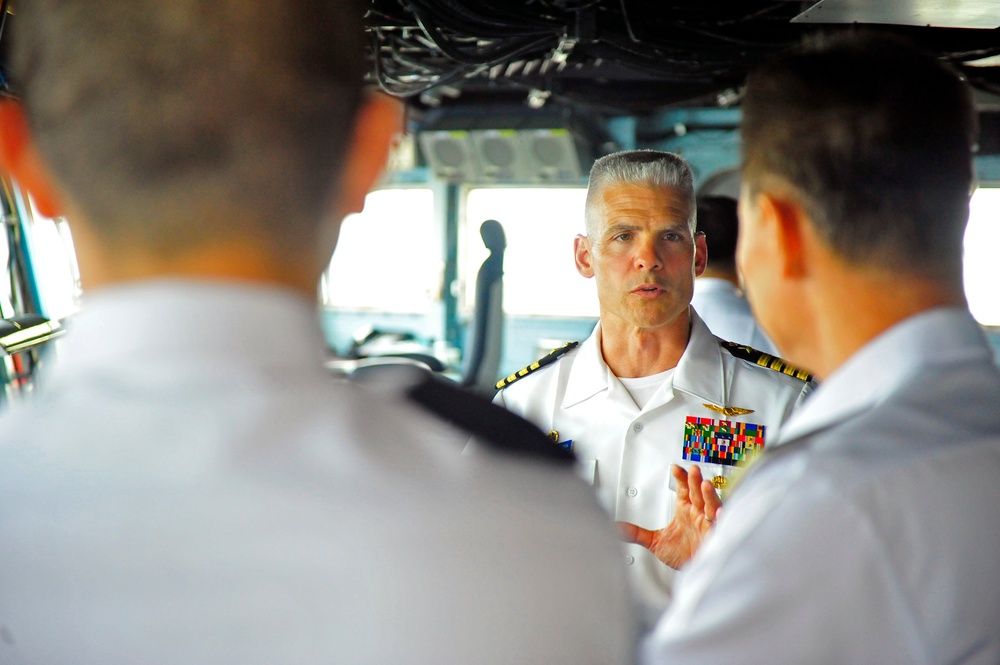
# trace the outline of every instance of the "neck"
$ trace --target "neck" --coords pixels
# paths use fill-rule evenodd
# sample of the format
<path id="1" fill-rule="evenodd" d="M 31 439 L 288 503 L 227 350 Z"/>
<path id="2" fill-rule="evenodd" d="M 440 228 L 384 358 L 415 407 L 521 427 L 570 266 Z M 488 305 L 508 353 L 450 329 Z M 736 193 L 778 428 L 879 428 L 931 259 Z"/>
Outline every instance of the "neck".
<path id="1" fill-rule="evenodd" d="M 118 250 L 75 237 L 84 288 L 88 290 L 132 282 L 169 278 L 178 278 L 205 281 L 231 281 L 269 284 L 294 290 L 315 299 L 318 279 L 312 260 L 287 261 L 253 242 L 236 239 L 230 242 L 208 244 L 165 256 L 149 252 L 134 247 Z"/>
<path id="2" fill-rule="evenodd" d="M 686 348 L 690 335 L 691 320 L 687 308 L 684 313 L 668 324 L 651 328 L 639 327 L 616 318 L 602 315 L 601 320 L 601 349 L 604 360 L 615 375 L 622 378 L 634 378 L 653 375 L 676 367 Z"/>
<path id="3" fill-rule="evenodd" d="M 815 318 L 811 335 L 802 334 L 795 349 L 782 349 L 793 362 L 800 362 L 821 379 L 825 379 L 864 346 L 892 327 L 917 314 L 939 307 L 967 307 L 963 292 L 934 279 L 886 272 L 846 272 L 837 280 L 829 282 L 836 285 L 813 295 L 809 310 Z"/>
<path id="4" fill-rule="evenodd" d="M 297 291 L 311 299 L 316 298 L 319 276 L 324 263 L 323 252 L 328 246 L 331 253 L 339 231 L 339 223 L 321 227 L 319 231 L 330 236 L 320 238 L 313 249 L 295 249 L 277 246 L 265 233 L 257 233 L 249 222 L 242 225 L 243 232 L 207 234 L 187 244 L 179 244 L 173 247 L 160 247 L 125 237 L 107 236 L 96 231 L 85 216 L 74 208 L 67 210 L 84 288 L 88 290 L 133 282 L 175 278 L 206 281 L 231 281 L 267 284 Z M 188 212 L 209 228 L 218 225 L 226 228 L 233 226 L 227 221 L 241 212 L 219 202 L 212 211 L 210 206 L 192 207 Z"/>

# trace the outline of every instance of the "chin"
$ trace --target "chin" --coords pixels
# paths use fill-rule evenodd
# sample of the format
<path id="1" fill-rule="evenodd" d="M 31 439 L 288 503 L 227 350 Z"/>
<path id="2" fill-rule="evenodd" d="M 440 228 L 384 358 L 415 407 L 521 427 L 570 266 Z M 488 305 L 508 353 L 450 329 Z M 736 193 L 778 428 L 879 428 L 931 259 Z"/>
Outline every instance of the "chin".
<path id="1" fill-rule="evenodd" d="M 640 328 L 656 328 L 668 326 L 678 321 L 679 318 L 687 314 L 686 306 L 682 311 L 666 313 L 662 312 L 643 314 L 638 313 L 631 317 L 631 322 L 636 326 Z"/>

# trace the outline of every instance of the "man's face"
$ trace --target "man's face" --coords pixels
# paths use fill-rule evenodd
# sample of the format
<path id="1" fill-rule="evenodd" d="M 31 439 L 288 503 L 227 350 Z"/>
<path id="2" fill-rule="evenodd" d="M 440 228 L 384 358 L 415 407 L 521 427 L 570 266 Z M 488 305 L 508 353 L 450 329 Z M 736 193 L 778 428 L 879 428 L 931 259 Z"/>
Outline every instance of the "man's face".
<path id="1" fill-rule="evenodd" d="M 685 200 L 675 188 L 654 188 L 637 184 L 619 183 L 606 186 L 600 194 L 596 226 L 587 237 L 578 236 L 575 249 L 577 269 L 583 277 L 596 277 L 603 326 L 616 323 L 644 329 L 668 325 L 686 315 L 693 291 L 694 277 L 703 273 L 708 256 L 704 236 L 694 236 L 688 222 L 691 212 Z"/>

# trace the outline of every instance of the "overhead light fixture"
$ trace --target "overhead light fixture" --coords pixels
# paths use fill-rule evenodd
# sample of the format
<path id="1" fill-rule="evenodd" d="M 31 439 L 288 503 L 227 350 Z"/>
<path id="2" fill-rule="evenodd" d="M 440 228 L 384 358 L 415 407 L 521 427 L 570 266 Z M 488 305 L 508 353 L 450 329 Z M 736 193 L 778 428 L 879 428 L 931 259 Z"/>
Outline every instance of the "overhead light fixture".
<path id="1" fill-rule="evenodd" d="M 578 183 L 584 176 L 578 135 L 570 131 L 561 118 L 552 114 L 540 117 L 536 114 L 481 114 L 443 114 L 429 122 L 418 132 L 419 142 L 425 161 L 436 177 L 455 182 L 474 183 Z"/>

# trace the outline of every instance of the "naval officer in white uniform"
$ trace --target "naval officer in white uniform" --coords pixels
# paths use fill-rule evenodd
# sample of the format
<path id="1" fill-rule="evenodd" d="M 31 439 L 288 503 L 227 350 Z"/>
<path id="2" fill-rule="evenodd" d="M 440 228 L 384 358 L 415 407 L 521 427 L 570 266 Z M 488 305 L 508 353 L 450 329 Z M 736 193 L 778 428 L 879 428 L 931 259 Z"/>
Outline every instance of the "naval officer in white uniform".
<path id="1" fill-rule="evenodd" d="M 577 456 L 580 470 L 615 519 L 652 532 L 664 528 L 671 519 L 675 497 L 671 485 L 671 464 L 701 465 L 703 475 L 724 490 L 741 464 L 769 445 L 781 424 L 812 388 L 807 376 L 775 358 L 716 338 L 689 307 L 694 278 L 706 268 L 705 238 L 697 233 L 691 170 L 685 161 L 672 153 L 640 150 L 613 154 L 596 161 L 591 173 L 585 213 L 587 235 L 575 238 L 576 267 L 582 276 L 596 280 L 601 312 L 600 322 L 590 337 L 577 347 L 568 346 L 501 382 L 496 402 L 534 422 Z M 646 619 L 652 622 L 669 602 L 674 571 L 640 545 L 628 545 L 624 559 Z"/>
<path id="2" fill-rule="evenodd" d="M 967 309 L 962 286 L 962 245 L 973 178 L 972 157 L 975 121 L 971 91 L 953 71 L 901 40 L 848 35 L 781 56 L 750 76 L 743 102 L 744 165 L 739 258 L 750 298 L 763 326 L 790 358 L 824 379 L 816 392 L 780 432 L 781 445 L 762 456 L 729 497 L 718 521 L 678 581 L 674 602 L 646 645 L 646 662 L 665 665 L 697 663 L 792 664 L 983 664 L 1000 662 L 1000 375 L 984 336 Z"/>
<path id="3" fill-rule="evenodd" d="M 634 660 L 635 631 L 616 535 L 591 493 L 564 464 L 492 454 L 463 459 L 458 453 L 469 435 L 425 414 L 421 407 L 444 406 L 452 423 L 485 424 L 511 447 L 535 437 L 554 450 L 541 432 L 504 430 L 511 415 L 487 402 L 460 412 L 450 407 L 446 386 L 430 383 L 402 391 L 336 381 L 321 367 L 326 349 L 316 313 L 316 285 L 344 214 L 360 208 L 401 121 L 395 103 L 362 94 L 365 39 L 361 0 L 238 0 L 130 0 L 34 0 L 19 5 L 15 33 L 13 80 L 24 104 L 0 102 L 0 157 L 47 215 L 66 210 L 79 249 L 86 299 L 53 372 L 22 407 L 4 415 L 0 429 L 0 663 L 90 665 L 295 663 L 420 664 L 625 663 Z"/>

